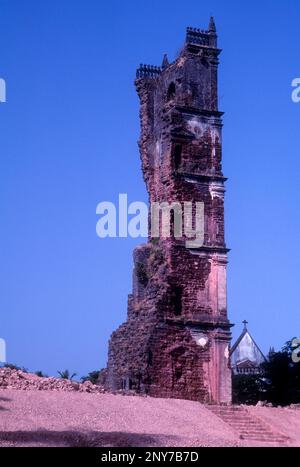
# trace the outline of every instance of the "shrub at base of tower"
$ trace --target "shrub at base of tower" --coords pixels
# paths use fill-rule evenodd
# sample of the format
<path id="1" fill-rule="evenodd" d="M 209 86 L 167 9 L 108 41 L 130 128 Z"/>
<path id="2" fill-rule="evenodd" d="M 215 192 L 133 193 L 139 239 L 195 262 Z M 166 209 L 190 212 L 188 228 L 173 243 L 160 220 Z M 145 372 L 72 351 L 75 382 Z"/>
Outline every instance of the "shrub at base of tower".
<path id="1" fill-rule="evenodd" d="M 255 405 L 259 401 L 264 400 L 264 395 L 262 383 L 260 375 L 232 375 L 232 399 L 234 404 L 242 404 Z"/>

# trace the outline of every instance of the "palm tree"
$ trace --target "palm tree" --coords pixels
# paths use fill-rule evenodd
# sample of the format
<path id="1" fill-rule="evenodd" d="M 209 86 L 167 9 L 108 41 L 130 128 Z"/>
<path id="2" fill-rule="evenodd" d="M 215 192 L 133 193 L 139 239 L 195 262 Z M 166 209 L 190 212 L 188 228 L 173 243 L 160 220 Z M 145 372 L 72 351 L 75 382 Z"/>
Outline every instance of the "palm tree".
<path id="1" fill-rule="evenodd" d="M 39 370 L 35 372 L 35 375 L 39 377 L 45 378 L 49 377 L 47 375 L 42 372 L 42 371 Z"/>
<path id="2" fill-rule="evenodd" d="M 72 376 L 67 368 L 66 370 L 62 371 L 58 371 L 58 373 L 62 379 L 71 380 L 77 375 L 77 373 L 73 373 Z"/>

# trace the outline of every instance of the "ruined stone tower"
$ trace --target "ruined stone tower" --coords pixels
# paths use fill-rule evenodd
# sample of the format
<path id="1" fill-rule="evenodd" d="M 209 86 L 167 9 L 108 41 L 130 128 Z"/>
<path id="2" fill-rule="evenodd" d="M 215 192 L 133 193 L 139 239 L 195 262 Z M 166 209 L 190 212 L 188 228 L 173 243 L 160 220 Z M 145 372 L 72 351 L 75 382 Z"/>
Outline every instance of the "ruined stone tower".
<path id="1" fill-rule="evenodd" d="M 222 113 L 218 111 L 217 71 L 219 52 L 215 25 L 212 17 L 207 31 L 188 27 L 184 46 L 177 59 L 170 64 L 165 56 L 161 67 L 143 65 L 137 70 L 136 87 L 140 100 L 141 135 L 139 143 L 144 178 L 151 202 L 180 202 L 191 201 L 204 203 L 204 244 L 197 248 L 187 248 L 184 238 L 149 238 L 148 243 L 134 250 L 133 293 L 129 295 L 127 320 L 112 335 L 110 340 L 106 384 L 111 389 L 133 390 L 157 397 L 171 397 L 219 403 L 231 403 L 231 373 L 229 361 L 230 325 L 227 316 L 226 289 L 227 252 L 224 237 L 224 177 L 222 171 L 221 135 L 222 125 Z"/>

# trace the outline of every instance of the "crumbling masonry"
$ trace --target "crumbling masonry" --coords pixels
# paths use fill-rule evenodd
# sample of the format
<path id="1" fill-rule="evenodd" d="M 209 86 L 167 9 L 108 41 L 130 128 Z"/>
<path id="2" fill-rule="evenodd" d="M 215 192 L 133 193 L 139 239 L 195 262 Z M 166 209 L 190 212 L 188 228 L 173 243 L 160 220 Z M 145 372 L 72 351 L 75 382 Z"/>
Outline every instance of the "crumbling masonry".
<path id="1" fill-rule="evenodd" d="M 140 65 L 135 83 L 140 100 L 141 137 L 139 143 L 144 178 L 151 202 L 197 201 L 204 203 L 205 222 L 204 245 L 198 248 L 187 249 L 184 239 L 169 238 L 149 239 L 148 243 L 134 250 L 133 293 L 129 295 L 127 320 L 112 335 L 110 340 L 106 384 L 111 389 L 132 390 L 152 396 L 190 399 L 210 403 L 231 403 L 231 373 L 229 361 L 230 325 L 227 316 L 226 280 L 227 252 L 224 237 L 224 177 L 222 173 L 222 149 L 221 145 L 222 113 L 218 111 L 217 74 L 219 52 L 215 25 L 212 17 L 207 31 L 188 27 L 184 47 L 176 60 L 171 64 L 165 55 L 162 67 Z"/>

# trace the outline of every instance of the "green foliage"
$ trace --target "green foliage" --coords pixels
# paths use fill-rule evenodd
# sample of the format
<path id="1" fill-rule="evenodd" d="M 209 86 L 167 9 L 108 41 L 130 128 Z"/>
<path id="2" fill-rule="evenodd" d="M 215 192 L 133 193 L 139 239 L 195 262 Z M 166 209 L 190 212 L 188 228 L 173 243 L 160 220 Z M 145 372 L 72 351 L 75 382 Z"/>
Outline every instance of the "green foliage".
<path id="1" fill-rule="evenodd" d="M 156 247 L 152 249 L 149 259 L 149 266 L 152 268 L 156 268 L 161 264 L 162 264 L 164 258 L 162 249 L 158 247 Z"/>
<path id="2" fill-rule="evenodd" d="M 276 405 L 284 406 L 294 403 L 300 403 L 300 362 L 293 362 L 292 355 L 295 350 L 292 345 L 292 341 L 288 341 L 284 346 L 280 352 L 270 352 L 267 361 L 261 365 L 262 374 L 256 375 L 233 375 L 233 402 L 238 403 L 253 404 L 260 400 L 266 401 Z"/>
<path id="3" fill-rule="evenodd" d="M 135 272 L 139 282 L 145 287 L 147 286 L 149 280 L 148 276 L 147 269 L 144 263 L 141 262 L 137 262 L 135 266 Z"/>
<path id="4" fill-rule="evenodd" d="M 232 391 L 233 403 L 240 404 L 247 404 L 252 405 L 257 403 L 261 399 L 263 395 L 261 379 L 261 375 L 249 375 L 240 374 L 232 376 Z"/>
<path id="5" fill-rule="evenodd" d="M 101 385 L 105 385 L 107 378 L 107 368 L 102 368 L 99 372 L 99 376 L 97 382 Z"/>
<path id="6" fill-rule="evenodd" d="M 142 261 L 137 261 L 135 264 L 135 273 L 139 283 L 145 287 L 148 285 L 149 281 L 154 275 L 164 261 L 164 257 L 162 249 L 158 245 L 159 239 L 153 238 L 151 241 L 152 244 L 149 252 L 149 256 Z"/>
<path id="7" fill-rule="evenodd" d="M 101 371 L 93 371 L 89 373 L 87 374 L 89 375 L 82 377 L 81 376 L 81 381 L 84 382 L 89 381 L 93 384 L 97 384 L 100 372 Z"/>
<path id="8" fill-rule="evenodd" d="M 77 374 L 75 373 L 71 374 L 67 368 L 66 370 L 62 371 L 58 371 L 58 373 L 62 379 L 72 380 Z"/>
<path id="9" fill-rule="evenodd" d="M 300 403 L 300 363 L 293 362 L 292 355 L 294 349 L 292 346 L 292 341 L 288 341 L 280 352 L 274 352 L 270 354 L 267 362 L 262 365 L 264 373 L 264 389 L 266 393 L 266 399 L 276 405 L 287 405 L 293 403 Z"/>
<path id="10" fill-rule="evenodd" d="M 152 245 L 156 246 L 157 245 L 159 244 L 159 237 L 152 237 L 151 240 Z"/>

